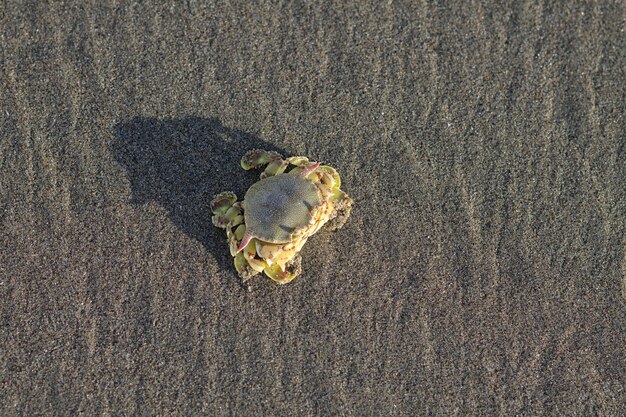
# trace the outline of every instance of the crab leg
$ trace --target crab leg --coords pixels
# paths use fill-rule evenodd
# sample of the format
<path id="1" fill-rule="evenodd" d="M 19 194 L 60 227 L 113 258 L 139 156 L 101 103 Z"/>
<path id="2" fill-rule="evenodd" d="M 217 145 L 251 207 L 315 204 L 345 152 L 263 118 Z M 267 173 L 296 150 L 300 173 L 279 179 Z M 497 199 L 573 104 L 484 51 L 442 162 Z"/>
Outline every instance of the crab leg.
<path id="1" fill-rule="evenodd" d="M 225 228 L 229 225 L 234 226 L 241 224 L 243 221 L 240 205 L 236 202 L 237 198 L 235 194 L 231 192 L 223 192 L 214 197 L 210 204 L 211 209 L 213 213 L 212 220 L 213 223 L 216 227 Z"/>
<path id="2" fill-rule="evenodd" d="M 283 159 L 282 155 L 273 151 L 267 151 L 256 149 L 248 151 L 242 158 L 241 163 L 242 168 L 246 170 L 253 169 L 257 169 L 267 165 L 261 175 L 261 179 L 269 176 L 280 175 L 286 170 L 289 165 L 289 162 Z"/>
<path id="3" fill-rule="evenodd" d="M 282 155 L 276 152 L 272 151 L 266 151 L 258 149 L 254 149 L 245 153 L 241 160 L 241 166 L 244 170 L 257 169 L 262 167 L 276 160 L 282 160 Z"/>
<path id="4" fill-rule="evenodd" d="M 301 172 L 306 176 L 319 167 L 319 164 L 310 166 L 308 157 L 300 156 L 291 157 L 284 159 L 278 152 L 255 149 L 249 151 L 242 157 L 241 164 L 242 168 L 246 170 L 263 168 L 262 167 L 267 165 L 264 170 L 260 175 L 261 179 L 271 176 L 279 175 L 285 172 L 289 165 L 295 165 L 294 173 Z"/>

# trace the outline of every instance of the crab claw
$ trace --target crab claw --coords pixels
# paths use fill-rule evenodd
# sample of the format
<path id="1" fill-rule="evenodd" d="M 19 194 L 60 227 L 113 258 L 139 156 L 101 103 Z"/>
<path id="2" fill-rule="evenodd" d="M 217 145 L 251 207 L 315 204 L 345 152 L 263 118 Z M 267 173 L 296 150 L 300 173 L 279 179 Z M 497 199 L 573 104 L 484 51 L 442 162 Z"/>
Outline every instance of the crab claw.
<path id="1" fill-rule="evenodd" d="M 320 162 L 317 162 L 313 164 L 305 167 L 300 171 L 297 173 L 304 177 L 308 176 L 310 174 L 318 168 L 321 164 Z"/>
<path id="2" fill-rule="evenodd" d="M 247 231 L 246 232 L 243 237 L 240 245 L 237 250 L 237 253 L 241 252 L 250 242 L 254 237 L 255 236 Z"/>

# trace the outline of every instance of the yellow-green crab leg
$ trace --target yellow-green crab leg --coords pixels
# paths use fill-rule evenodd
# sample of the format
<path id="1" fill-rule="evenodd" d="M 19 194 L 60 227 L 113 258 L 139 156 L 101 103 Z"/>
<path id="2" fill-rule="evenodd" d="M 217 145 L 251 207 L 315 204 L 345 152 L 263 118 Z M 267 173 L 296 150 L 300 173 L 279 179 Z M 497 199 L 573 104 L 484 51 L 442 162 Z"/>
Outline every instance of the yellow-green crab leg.
<path id="1" fill-rule="evenodd" d="M 246 152 L 242 158 L 241 163 L 241 167 L 246 170 L 263 168 L 263 166 L 267 165 L 261 175 L 261 179 L 270 176 L 282 174 L 287 169 L 289 162 L 283 159 L 282 155 L 273 151 L 267 151 L 256 149 Z"/>
<path id="2" fill-rule="evenodd" d="M 255 169 L 259 169 L 265 166 L 264 170 L 261 174 L 261 179 L 268 177 L 283 174 L 290 164 L 296 166 L 293 172 L 295 173 L 307 169 L 310 165 L 309 158 L 302 156 L 295 156 L 284 159 L 282 155 L 277 152 L 254 149 L 249 151 L 242 157 L 241 164 L 242 168 L 246 170 Z"/>
<path id="3" fill-rule="evenodd" d="M 211 220 L 216 227 L 225 228 L 229 225 L 232 227 L 241 224 L 244 219 L 242 213 L 241 205 L 237 203 L 237 198 L 235 194 L 231 192 L 222 192 L 214 197 L 210 204 L 213 215 Z"/>

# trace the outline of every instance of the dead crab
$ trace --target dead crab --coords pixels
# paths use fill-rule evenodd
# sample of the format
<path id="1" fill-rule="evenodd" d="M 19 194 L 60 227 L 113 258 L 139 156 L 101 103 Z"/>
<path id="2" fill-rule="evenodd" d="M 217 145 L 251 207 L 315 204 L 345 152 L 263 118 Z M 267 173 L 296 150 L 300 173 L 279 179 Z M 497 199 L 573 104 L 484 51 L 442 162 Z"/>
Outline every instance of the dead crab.
<path id="1" fill-rule="evenodd" d="M 340 188 L 340 177 L 334 168 L 309 161 L 307 157 L 297 156 L 284 159 L 278 152 L 250 150 L 241 159 L 241 167 L 246 170 L 260 168 L 267 165 L 261 175 L 261 179 L 249 188 L 241 203 L 233 192 L 223 192 L 215 196 L 211 202 L 212 221 L 215 226 L 226 229 L 228 243 L 235 267 L 244 282 L 262 271 L 277 283 L 284 284 L 290 282 L 301 272 L 301 259 L 299 252 L 309 237 L 315 233 L 328 221 L 332 231 L 341 228 L 350 215 L 352 200 Z"/>

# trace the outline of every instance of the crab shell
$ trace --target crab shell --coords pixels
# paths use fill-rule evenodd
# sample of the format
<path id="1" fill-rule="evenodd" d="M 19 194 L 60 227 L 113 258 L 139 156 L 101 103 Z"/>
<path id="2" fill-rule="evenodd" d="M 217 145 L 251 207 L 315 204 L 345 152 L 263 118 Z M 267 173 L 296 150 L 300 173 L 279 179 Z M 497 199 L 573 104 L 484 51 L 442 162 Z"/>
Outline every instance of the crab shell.
<path id="1" fill-rule="evenodd" d="M 263 179 L 251 186 L 245 196 L 243 204 L 245 222 L 247 229 L 246 233 L 262 241 L 269 243 L 283 244 L 292 241 L 294 237 L 305 233 L 314 221 L 316 212 L 320 209 L 323 199 L 322 190 L 310 180 L 300 175 L 294 174 L 284 174 Z"/>
<path id="2" fill-rule="evenodd" d="M 250 187 L 246 194 L 243 202 L 236 202 L 236 197 L 232 192 L 221 193 L 213 199 L 211 206 L 214 213 L 213 222 L 216 226 L 226 228 L 231 253 L 235 258 L 235 267 L 245 281 L 259 272 L 263 272 L 275 281 L 282 284 L 290 282 L 301 272 L 299 253 L 308 238 L 319 230 L 325 223 L 341 214 L 341 219 L 334 228 L 340 228 L 350 212 L 352 201 L 340 188 L 340 177 L 331 166 L 322 166 L 318 163 L 310 164 L 305 157 L 293 157 L 285 161 L 267 152 L 259 155 L 271 160 L 267 168 L 272 170 L 272 164 L 282 170 L 262 174 L 262 179 Z M 289 164 L 298 165 L 288 173 L 282 173 Z M 244 163 L 251 152 L 264 152 L 255 150 L 248 153 L 242 160 L 242 167 L 247 168 Z"/>

